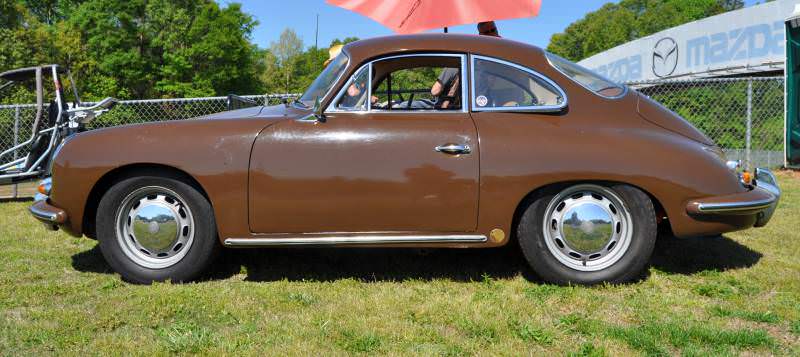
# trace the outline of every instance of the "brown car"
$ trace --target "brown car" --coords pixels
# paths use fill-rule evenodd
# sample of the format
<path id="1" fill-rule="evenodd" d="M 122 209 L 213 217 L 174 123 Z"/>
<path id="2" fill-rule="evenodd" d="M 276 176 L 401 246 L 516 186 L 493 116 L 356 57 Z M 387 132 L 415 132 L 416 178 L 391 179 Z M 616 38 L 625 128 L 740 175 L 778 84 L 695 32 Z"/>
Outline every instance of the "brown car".
<path id="1" fill-rule="evenodd" d="M 53 161 L 52 180 L 41 185 L 46 193 L 30 208 L 33 215 L 53 228 L 61 226 L 68 233 L 98 238 L 105 260 L 128 281 L 144 283 L 163 280 L 186 281 L 198 277 L 221 247 L 352 246 L 474 248 L 489 248 L 517 242 L 531 266 L 544 280 L 557 283 L 623 282 L 638 278 L 651 256 L 659 227 L 679 237 L 710 235 L 766 225 L 781 194 L 769 170 L 738 174 L 736 164 L 726 163 L 719 146 L 683 119 L 648 98 L 536 47 L 498 38 L 448 34 L 427 34 L 369 39 L 347 45 L 297 101 L 276 106 L 241 109 L 183 121 L 158 122 L 101 129 L 75 135 L 60 146 Z"/>

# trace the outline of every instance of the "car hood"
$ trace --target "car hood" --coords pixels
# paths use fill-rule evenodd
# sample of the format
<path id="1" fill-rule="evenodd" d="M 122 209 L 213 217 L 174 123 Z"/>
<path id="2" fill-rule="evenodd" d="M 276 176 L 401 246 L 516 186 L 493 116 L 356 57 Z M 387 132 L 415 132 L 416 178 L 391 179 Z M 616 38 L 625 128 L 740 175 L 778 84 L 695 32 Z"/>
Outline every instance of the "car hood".
<path id="1" fill-rule="evenodd" d="M 273 106 L 260 106 L 216 113 L 183 120 L 156 120 L 140 123 L 99 128 L 79 133 L 70 137 L 70 141 L 80 138 L 84 140 L 89 138 L 112 137 L 116 135 L 138 135 L 152 142 L 156 142 L 165 138 L 176 135 L 185 136 L 200 135 L 219 136 L 219 129 L 208 129 L 221 127 L 238 129 L 240 133 L 244 132 L 257 133 L 265 127 L 280 121 L 307 117 L 313 111 L 281 104 Z"/>
<path id="2" fill-rule="evenodd" d="M 311 109 L 303 109 L 293 106 L 289 106 L 282 104 L 278 104 L 280 105 L 251 107 L 241 109 L 215 113 L 194 118 L 195 119 L 233 119 L 256 118 L 272 119 L 295 118 L 301 118 L 306 116 L 311 113 Z"/>

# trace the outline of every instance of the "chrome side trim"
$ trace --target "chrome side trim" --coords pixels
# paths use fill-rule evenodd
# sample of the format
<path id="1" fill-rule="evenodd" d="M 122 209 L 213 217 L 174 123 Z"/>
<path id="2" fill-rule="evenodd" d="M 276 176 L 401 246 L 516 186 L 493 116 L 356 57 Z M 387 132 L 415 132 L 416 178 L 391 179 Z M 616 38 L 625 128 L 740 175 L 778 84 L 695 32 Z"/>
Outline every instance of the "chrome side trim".
<path id="1" fill-rule="evenodd" d="M 392 244 L 417 243 L 482 243 L 488 240 L 486 236 L 482 235 L 406 235 L 402 236 L 398 235 L 358 235 L 354 236 L 303 237 L 281 238 L 227 238 L 224 242 L 224 246 L 253 247 L 292 246 L 323 246 L 346 245 L 369 245 Z"/>
<path id="2" fill-rule="evenodd" d="M 698 205 L 698 211 L 705 213 L 736 212 L 741 211 L 751 211 L 765 209 L 769 208 L 777 199 L 777 197 L 771 197 L 773 198 L 755 201 L 738 202 L 716 203 L 702 203 Z"/>

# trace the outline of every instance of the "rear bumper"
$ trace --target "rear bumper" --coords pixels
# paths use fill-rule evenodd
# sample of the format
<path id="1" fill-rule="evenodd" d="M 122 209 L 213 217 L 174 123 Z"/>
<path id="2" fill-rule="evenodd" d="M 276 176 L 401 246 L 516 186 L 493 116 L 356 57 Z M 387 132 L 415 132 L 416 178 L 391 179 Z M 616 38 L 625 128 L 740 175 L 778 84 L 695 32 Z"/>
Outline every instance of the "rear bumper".
<path id="1" fill-rule="evenodd" d="M 755 227 L 761 227 L 766 225 L 773 215 L 781 195 L 781 191 L 773 173 L 766 169 L 755 169 L 755 186 L 749 191 L 732 195 L 709 197 L 690 201 L 686 209 L 691 216 L 736 216 L 755 217 Z"/>

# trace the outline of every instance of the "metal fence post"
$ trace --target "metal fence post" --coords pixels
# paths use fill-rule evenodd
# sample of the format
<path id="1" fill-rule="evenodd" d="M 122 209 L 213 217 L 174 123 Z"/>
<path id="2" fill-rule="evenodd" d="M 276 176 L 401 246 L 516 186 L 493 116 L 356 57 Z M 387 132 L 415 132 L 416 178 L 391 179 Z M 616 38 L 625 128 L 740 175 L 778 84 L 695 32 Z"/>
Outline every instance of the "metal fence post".
<path id="1" fill-rule="evenodd" d="M 752 172 L 751 162 L 752 126 L 752 83 L 752 79 L 748 79 L 747 86 L 747 94 L 746 131 L 746 169 Z"/>
<path id="2" fill-rule="evenodd" d="M 13 145 L 16 146 L 18 145 L 19 137 L 18 139 L 19 133 L 19 125 L 20 111 L 20 107 L 15 107 L 15 118 L 13 130 Z M 15 199 L 18 197 L 18 185 L 14 184 L 12 187 L 12 198 Z M 16 160 L 18 155 L 16 148 L 13 153 L 13 159 Z"/>

